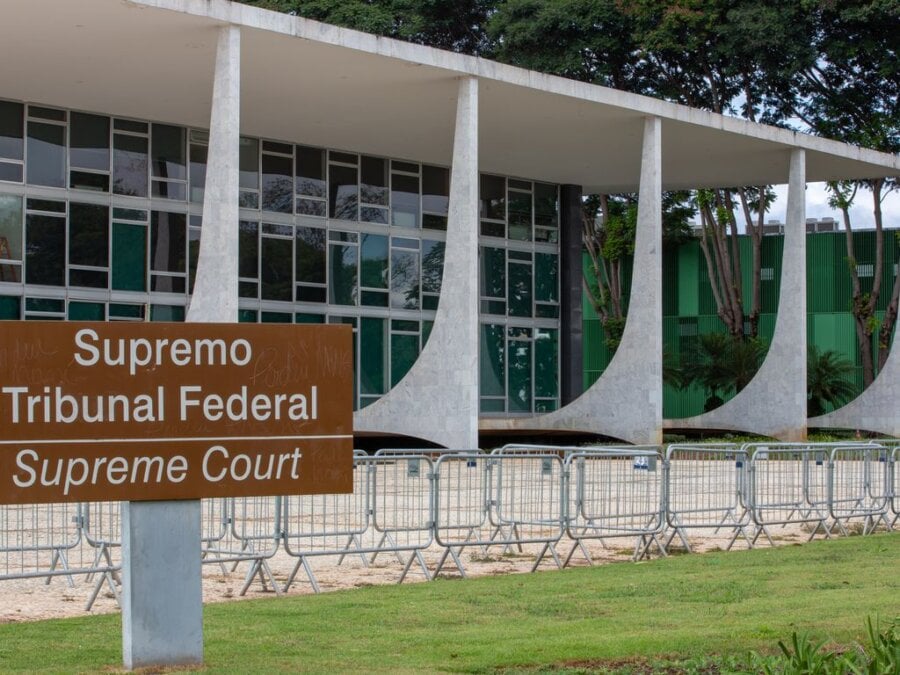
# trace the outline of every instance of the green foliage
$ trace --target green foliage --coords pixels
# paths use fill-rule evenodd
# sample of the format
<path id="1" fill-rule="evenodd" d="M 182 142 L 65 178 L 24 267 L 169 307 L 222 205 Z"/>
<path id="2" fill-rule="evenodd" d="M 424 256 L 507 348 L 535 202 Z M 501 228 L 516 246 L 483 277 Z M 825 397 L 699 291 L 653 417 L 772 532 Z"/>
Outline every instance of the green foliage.
<path id="1" fill-rule="evenodd" d="M 485 29 L 488 16 L 496 4 L 496 0 L 248 0 L 241 0 L 246 4 L 251 4 L 366 32 L 474 55 L 488 55 L 491 47 Z"/>
<path id="2" fill-rule="evenodd" d="M 741 391 L 755 375 L 765 357 L 768 347 L 764 340 L 753 338 L 738 339 L 723 333 L 702 334 L 692 348 L 687 351 L 683 364 L 683 381 L 685 386 L 695 383 L 703 387 L 708 394 L 706 408 L 711 409 L 723 403 L 723 396 Z"/>
<path id="3" fill-rule="evenodd" d="M 586 2 L 582 0 L 507 0 L 498 4 L 488 23 L 488 34 L 495 47 L 495 56 L 500 61 L 561 76 L 639 93 L 647 93 L 641 80 L 634 22 L 616 2 L 606 0 Z"/>
<path id="4" fill-rule="evenodd" d="M 851 379 L 855 370 L 855 366 L 834 350 L 821 351 L 814 345 L 809 345 L 808 350 L 807 377 L 808 409 L 808 415 L 812 417 L 824 414 L 828 406 L 837 407 L 851 400 L 857 393 L 856 385 Z"/>
<path id="5" fill-rule="evenodd" d="M 604 340 L 605 344 L 610 351 L 614 353 L 620 343 L 625 327 L 626 319 L 611 316 L 602 322 L 604 334 Z"/>
<path id="6" fill-rule="evenodd" d="M 813 641 L 808 634 L 793 632 L 788 645 L 783 641 L 778 642 L 781 658 L 767 660 L 754 655 L 766 675 L 844 675 L 850 673 L 857 675 L 892 675 L 900 672 L 900 632 L 897 619 L 891 622 L 883 632 L 868 616 L 866 620 L 868 645 L 857 644 L 854 650 L 826 649 L 826 641 Z"/>
<path id="7" fill-rule="evenodd" d="M 779 641 L 778 645 L 784 657 L 781 661 L 764 665 L 764 672 L 768 675 L 786 675 L 791 674 L 802 675 L 840 675 L 846 671 L 845 659 L 835 651 L 823 651 L 824 641 L 813 643 L 807 634 L 799 635 L 794 631 L 791 638 L 790 645 L 786 645 L 784 641 Z"/>
<path id="8" fill-rule="evenodd" d="M 871 617 L 867 617 L 867 635 L 869 639 L 869 650 L 861 649 L 862 659 L 858 658 L 856 664 L 852 664 L 850 669 L 857 675 L 882 675 L 890 673 L 900 673 L 900 617 L 893 619 L 883 632 L 877 622 L 873 624 Z M 864 663 L 858 663 L 861 659 Z"/>

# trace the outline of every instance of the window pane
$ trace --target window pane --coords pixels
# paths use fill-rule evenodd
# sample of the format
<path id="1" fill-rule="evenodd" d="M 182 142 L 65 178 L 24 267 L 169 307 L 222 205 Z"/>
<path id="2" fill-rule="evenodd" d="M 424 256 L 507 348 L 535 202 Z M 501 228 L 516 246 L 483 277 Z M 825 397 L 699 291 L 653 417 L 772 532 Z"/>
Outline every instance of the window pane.
<path id="1" fill-rule="evenodd" d="M 262 209 L 282 213 L 293 213 L 293 191 L 292 184 L 293 162 L 291 158 L 263 153 L 262 158 Z"/>
<path id="2" fill-rule="evenodd" d="M 109 192 L 109 178 L 108 174 L 91 173 L 86 171 L 71 170 L 69 176 L 69 184 L 72 189 L 92 190 L 96 191 L 105 192 Z"/>
<path id="3" fill-rule="evenodd" d="M 192 226 L 188 228 L 188 263 L 189 285 L 188 292 L 193 295 L 199 258 L 201 235 L 201 231 L 199 227 Z M 193 225 L 195 216 L 191 216 L 191 224 Z"/>
<path id="4" fill-rule="evenodd" d="M 293 249 L 291 240 L 262 237 L 261 244 L 261 299 L 292 301 L 293 280 L 292 276 L 293 260 Z"/>
<path id="5" fill-rule="evenodd" d="M 145 312 L 143 305 L 133 305 L 127 304 L 111 303 L 108 308 L 108 312 L 110 319 L 116 318 L 127 319 L 136 319 L 143 320 Z"/>
<path id="6" fill-rule="evenodd" d="M 532 316 L 532 269 L 531 265 L 510 262 L 509 269 L 508 304 L 508 312 L 510 316 L 527 317 Z"/>
<path id="7" fill-rule="evenodd" d="M 450 174 L 449 169 L 423 165 L 422 170 L 422 205 L 423 211 L 439 214 L 447 215 L 449 206 L 449 190 Z"/>
<path id="8" fill-rule="evenodd" d="M 153 292 L 160 292 L 182 294 L 186 293 L 186 281 L 184 275 L 175 276 L 151 274 L 150 279 L 150 290 Z"/>
<path id="9" fill-rule="evenodd" d="M 0 296 L 0 320 L 19 320 L 21 315 L 21 298 L 14 296 Z"/>
<path id="10" fill-rule="evenodd" d="M 204 197 L 206 177 L 206 169 L 208 157 L 208 146 L 199 144 L 192 144 L 190 147 L 190 201 L 197 203 L 202 202 Z"/>
<path id="11" fill-rule="evenodd" d="M 320 149 L 301 146 L 296 146 L 296 167 L 295 186 L 296 194 L 300 195 L 325 198 L 326 194 L 325 169 L 325 151 Z"/>
<path id="12" fill-rule="evenodd" d="M 326 217 L 326 202 L 313 199 L 296 199 L 296 214 L 302 216 L 307 216 Z"/>
<path id="13" fill-rule="evenodd" d="M 22 261 L 22 198 L 18 196 L 0 195 L 0 238 L 5 239 L 6 251 L 0 252 L 0 258 Z M 0 276 L 0 280 L 11 281 L 18 281 L 18 279 L 8 279 Z M 4 269 L 8 267 L 3 265 Z"/>
<path id="14" fill-rule="evenodd" d="M 296 281 L 301 282 L 326 284 L 326 238 L 327 234 L 325 229 L 300 226 L 296 226 Z"/>
<path id="15" fill-rule="evenodd" d="M 394 173 L 392 177 L 391 200 L 392 224 L 399 227 L 410 228 L 419 228 L 420 197 L 419 192 L 419 177 L 399 174 Z"/>
<path id="16" fill-rule="evenodd" d="M 161 305 L 155 304 L 151 306 L 151 321 L 183 322 L 185 317 L 185 310 L 183 306 Z"/>
<path id="17" fill-rule="evenodd" d="M 506 257 L 504 249 L 484 247 L 481 250 L 481 295 L 485 297 L 506 298 Z"/>
<path id="18" fill-rule="evenodd" d="M 30 214 L 26 218 L 26 283 L 59 286 L 65 286 L 65 219 L 60 217 Z"/>
<path id="19" fill-rule="evenodd" d="M 388 261 L 389 249 L 387 236 L 380 235 L 362 234 L 360 257 L 360 282 L 363 287 L 388 289 Z"/>
<path id="20" fill-rule="evenodd" d="M 388 224 L 389 220 L 389 211 L 387 208 L 379 207 L 370 207 L 362 206 L 360 209 L 360 220 L 364 222 L 380 224 Z"/>
<path id="21" fill-rule="evenodd" d="M 114 130 L 127 131 L 136 133 L 147 134 L 149 127 L 148 123 L 138 121 L 116 118 L 113 122 L 113 126 Z"/>
<path id="22" fill-rule="evenodd" d="M 108 267 L 109 233 L 109 208 L 104 206 L 70 203 L 69 212 L 69 264 L 103 267 Z"/>
<path id="23" fill-rule="evenodd" d="M 516 240 L 531 241 L 532 210 L 532 206 L 531 202 L 532 198 L 530 193 L 510 191 L 508 195 L 508 238 Z"/>
<path id="24" fill-rule="evenodd" d="M 557 256 L 554 254 L 542 253 L 535 253 L 535 296 L 536 301 L 554 302 L 558 300 L 558 273 Z"/>
<path id="25" fill-rule="evenodd" d="M 422 240 L 422 290 L 426 293 L 440 293 L 445 249 L 445 243 L 436 241 Z"/>
<path id="26" fill-rule="evenodd" d="M 23 165 L 0 161 L 0 181 L 7 181 L 21 183 L 23 179 Z"/>
<path id="27" fill-rule="evenodd" d="M 558 331 L 554 329 L 535 329 L 535 397 L 554 398 L 558 396 L 557 355 L 558 351 Z"/>
<path id="28" fill-rule="evenodd" d="M 419 309 L 419 257 L 417 252 L 393 249 L 391 255 L 391 306 L 395 308 L 410 309 Z"/>
<path id="29" fill-rule="evenodd" d="M 108 273 L 104 271 L 70 268 L 68 282 L 69 286 L 105 289 L 108 287 Z"/>
<path id="30" fill-rule="evenodd" d="M 240 142 L 239 157 L 240 175 L 240 188 L 244 189 L 259 190 L 259 143 L 257 139 L 241 137 Z"/>
<path id="31" fill-rule="evenodd" d="M 362 317 L 360 323 L 360 344 L 361 348 L 360 361 L 360 393 L 364 395 L 381 395 L 386 393 L 387 347 L 387 338 L 386 321 L 382 319 Z"/>
<path id="32" fill-rule="evenodd" d="M 24 109 L 22 104 L 10 102 L 0 101 L 0 158 L 22 160 L 24 156 L 23 132 L 24 124 Z"/>
<path id="33" fill-rule="evenodd" d="M 152 211 L 151 216 L 151 254 L 150 269 L 155 271 L 186 273 L 186 214 Z"/>
<path id="34" fill-rule="evenodd" d="M 392 334 L 391 339 L 391 387 L 396 386 L 399 382 L 408 372 L 418 357 L 419 341 L 419 335 L 410 335 Z"/>
<path id="35" fill-rule="evenodd" d="M 290 313 L 280 312 L 269 312 L 263 311 L 260 315 L 260 323 L 280 323 L 282 324 L 287 323 L 293 323 L 293 318 Z"/>
<path id="36" fill-rule="evenodd" d="M 55 187 L 65 187 L 65 162 L 66 130 L 64 126 L 53 125 L 30 121 L 28 125 L 28 142 L 27 183 Z"/>
<path id="37" fill-rule="evenodd" d="M 505 396 L 505 350 L 504 327 L 499 325 L 490 325 L 482 324 L 481 328 L 480 353 L 480 396 Z"/>
<path id="38" fill-rule="evenodd" d="M 101 303 L 94 303 L 73 301 L 69 303 L 67 315 L 68 320 L 75 321 L 105 321 L 106 317 L 106 312 L 105 305 Z"/>
<path id="39" fill-rule="evenodd" d="M 357 169 L 353 167 L 348 167 L 336 165 L 329 165 L 329 217 L 338 219 L 355 221 L 358 217 L 357 212 L 358 202 Z"/>
<path id="40" fill-rule="evenodd" d="M 534 196 L 535 206 L 535 224 L 540 226 L 549 227 L 558 227 L 558 205 L 557 186 L 549 184 L 535 183 L 534 188 L 535 192 Z"/>
<path id="41" fill-rule="evenodd" d="M 387 160 L 380 158 L 362 156 L 361 161 L 361 174 L 360 197 L 360 203 L 384 206 L 388 206 L 387 171 Z"/>
<path id="42" fill-rule="evenodd" d="M 258 223 L 250 221 L 245 221 L 241 220 L 239 224 L 239 276 L 254 279 L 258 278 Z"/>
<path id="43" fill-rule="evenodd" d="M 531 412 L 531 403 L 532 399 L 531 358 L 532 345 L 529 341 L 509 340 L 508 344 L 509 376 L 508 385 L 509 383 L 507 402 L 509 412 Z"/>
<path id="44" fill-rule="evenodd" d="M 333 304 L 346 305 L 356 305 L 357 291 L 357 247 L 350 245 L 331 244 L 329 267 L 330 271 L 329 280 L 329 302 Z"/>
<path id="45" fill-rule="evenodd" d="M 146 197 L 148 193 L 148 143 L 147 138 L 114 134 L 113 168 L 113 191 L 117 194 L 141 197 Z"/>
<path id="46" fill-rule="evenodd" d="M 103 171 L 110 171 L 110 142 L 109 138 L 110 126 L 109 117 L 72 112 L 70 119 L 71 136 L 70 145 L 70 166 L 79 168 Z"/>
<path id="47" fill-rule="evenodd" d="M 112 288 L 116 290 L 139 291 L 146 291 L 146 263 L 147 237 L 146 226 L 133 224 L 119 223 L 113 223 L 112 228 L 113 247 L 112 256 Z"/>
<path id="48" fill-rule="evenodd" d="M 506 192 L 505 179 L 502 177 L 482 174 L 480 182 L 481 217 L 491 219 L 502 220 L 506 220 L 506 209 L 505 200 Z"/>
<path id="49" fill-rule="evenodd" d="M 186 130 L 182 127 L 160 124 L 152 124 L 152 175 L 155 177 L 186 180 Z"/>

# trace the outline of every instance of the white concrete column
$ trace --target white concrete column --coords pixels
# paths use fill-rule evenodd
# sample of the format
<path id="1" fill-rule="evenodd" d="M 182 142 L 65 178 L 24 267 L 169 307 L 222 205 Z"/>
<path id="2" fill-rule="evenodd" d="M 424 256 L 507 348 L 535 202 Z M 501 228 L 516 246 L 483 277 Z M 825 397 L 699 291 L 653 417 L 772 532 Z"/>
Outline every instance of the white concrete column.
<path id="1" fill-rule="evenodd" d="M 203 662 L 202 571 L 200 554 L 201 512 L 199 500 L 159 502 L 125 502 L 123 506 L 123 599 L 122 604 L 123 660 L 126 668 L 196 664 Z M 238 230 L 240 71 L 240 30 L 233 26 L 220 28 L 215 69 L 201 241 L 196 280 L 187 320 L 194 322 L 236 322 L 238 317 Z"/>
<path id="2" fill-rule="evenodd" d="M 542 430 L 549 429 L 591 432 L 607 435 L 637 444 L 656 444 L 662 441 L 662 295 L 661 120 L 655 116 L 644 120 L 637 226 L 631 291 L 626 326 L 618 348 L 608 367 L 597 381 L 575 401 L 555 412 L 531 418 L 484 419 L 483 426 L 493 429 L 518 430 Z"/>
<path id="3" fill-rule="evenodd" d="M 719 408 L 695 417 L 667 422 L 667 426 L 672 428 L 727 429 L 767 435 L 786 441 L 800 441 L 806 438 L 807 381 L 806 223 L 805 208 L 806 173 L 804 149 L 794 148 L 790 153 L 788 195 L 778 312 L 772 340 L 765 361 L 746 388 Z"/>
<path id="4" fill-rule="evenodd" d="M 473 449 L 478 447 L 478 268 L 479 183 L 478 162 L 478 79 L 464 76 L 459 82 L 451 178 L 448 225 L 440 299 L 432 331 L 426 346 L 406 376 L 387 395 L 354 415 L 354 428 L 359 431 L 380 431 L 398 433 L 428 440 L 453 449 Z"/>
<path id="5" fill-rule="evenodd" d="M 235 26 L 227 26 L 220 29 L 218 44 L 210 124 L 209 141 L 199 257 L 193 295 L 186 320 L 197 322 L 238 322 L 238 236 L 240 109 L 240 30 Z"/>

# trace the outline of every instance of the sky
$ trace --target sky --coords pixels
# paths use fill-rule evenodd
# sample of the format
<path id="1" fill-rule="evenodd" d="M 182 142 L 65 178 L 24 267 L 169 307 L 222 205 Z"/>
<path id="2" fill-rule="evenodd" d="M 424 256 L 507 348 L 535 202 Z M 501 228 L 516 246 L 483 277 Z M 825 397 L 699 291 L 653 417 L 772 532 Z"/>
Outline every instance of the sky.
<path id="1" fill-rule="evenodd" d="M 842 225 L 843 220 L 840 211 L 831 208 L 828 204 L 828 191 L 825 183 L 808 183 L 806 195 L 806 206 L 807 218 L 821 218 L 831 216 Z M 851 225 L 854 229 L 874 228 L 872 193 L 866 190 L 859 190 L 850 211 Z M 893 191 L 882 202 L 883 222 L 884 228 L 900 228 L 900 193 Z M 778 220 L 784 223 L 787 197 L 787 185 L 779 185 L 773 187 L 778 196 L 767 214 L 766 220 Z"/>

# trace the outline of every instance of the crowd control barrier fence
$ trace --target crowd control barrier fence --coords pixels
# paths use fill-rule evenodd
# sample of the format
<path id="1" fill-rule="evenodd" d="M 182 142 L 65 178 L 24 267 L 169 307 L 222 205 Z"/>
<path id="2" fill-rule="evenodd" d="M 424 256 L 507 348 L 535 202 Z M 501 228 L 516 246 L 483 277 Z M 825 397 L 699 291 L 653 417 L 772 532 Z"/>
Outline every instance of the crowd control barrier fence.
<path id="1" fill-rule="evenodd" d="M 310 561 L 331 556 L 339 566 L 352 557 L 365 569 L 384 556 L 397 560 L 402 583 L 412 571 L 432 580 L 450 563 L 465 577 L 464 549 L 489 560 L 533 556 L 532 572 L 547 558 L 560 568 L 570 565 L 577 553 L 593 564 L 587 543 L 632 538 L 634 560 L 666 552 L 676 544 L 690 551 L 694 531 L 724 532 L 729 550 L 739 539 L 752 549 L 762 538 L 772 546 L 778 538 L 775 528 L 792 528 L 809 539 L 893 529 L 900 520 L 900 440 L 822 443 L 675 444 L 664 450 L 655 446 L 590 446 L 508 445 L 490 452 L 422 449 L 384 449 L 373 455 L 355 451 L 353 493 L 203 500 L 199 552 L 205 565 L 216 566 L 224 573 L 246 564 L 241 595 L 256 581 L 280 595 L 290 589 L 302 571 L 314 592 L 321 590 Z M 13 505 L 0 507 L 0 580 L 60 578 L 72 588 L 79 577 L 92 586 L 87 604 L 89 610 L 104 585 L 117 597 L 120 582 L 121 506 L 119 502 L 71 504 Z"/>

